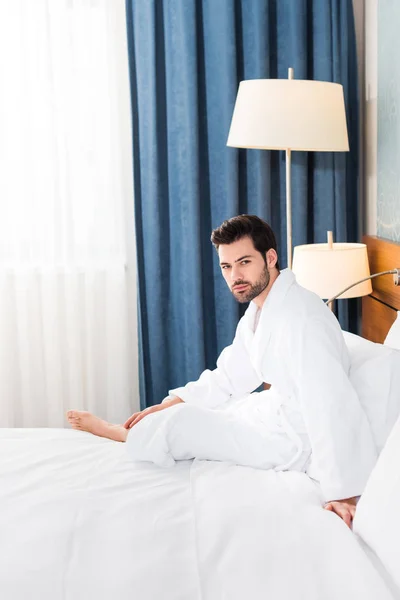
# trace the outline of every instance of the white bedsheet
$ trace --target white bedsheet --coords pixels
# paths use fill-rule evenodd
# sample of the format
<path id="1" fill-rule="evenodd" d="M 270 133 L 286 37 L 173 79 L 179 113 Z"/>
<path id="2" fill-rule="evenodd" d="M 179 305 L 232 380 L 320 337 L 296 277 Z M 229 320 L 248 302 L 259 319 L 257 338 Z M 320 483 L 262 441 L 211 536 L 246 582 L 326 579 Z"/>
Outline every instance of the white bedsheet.
<path id="1" fill-rule="evenodd" d="M 76 431 L 43 429 L 31 430 L 0 430 L 0 600 L 100 600 L 119 597 L 140 600 L 240 600 L 246 599 L 306 600 L 392 600 L 393 596 L 352 533 L 338 517 L 321 509 L 318 487 L 305 474 L 264 471 L 207 461 L 184 461 L 169 469 L 160 468 L 148 463 L 132 463 L 123 445 Z"/>

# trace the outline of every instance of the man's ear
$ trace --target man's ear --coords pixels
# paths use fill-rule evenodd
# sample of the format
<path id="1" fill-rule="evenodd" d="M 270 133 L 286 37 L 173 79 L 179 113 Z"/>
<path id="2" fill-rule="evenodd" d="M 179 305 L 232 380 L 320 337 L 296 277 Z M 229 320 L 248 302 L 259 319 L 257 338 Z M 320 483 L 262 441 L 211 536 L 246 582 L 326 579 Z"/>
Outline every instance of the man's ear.
<path id="1" fill-rule="evenodd" d="M 277 252 L 273 249 L 269 249 L 266 253 L 266 262 L 269 269 L 270 269 L 274 268 L 278 260 Z"/>

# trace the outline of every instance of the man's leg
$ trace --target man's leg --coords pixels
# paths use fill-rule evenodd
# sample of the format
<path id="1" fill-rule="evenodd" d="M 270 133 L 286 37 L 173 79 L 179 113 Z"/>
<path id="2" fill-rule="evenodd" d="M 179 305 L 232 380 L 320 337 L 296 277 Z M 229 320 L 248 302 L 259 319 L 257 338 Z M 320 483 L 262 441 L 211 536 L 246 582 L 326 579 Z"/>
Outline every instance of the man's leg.
<path id="1" fill-rule="evenodd" d="M 269 469 L 288 464 L 295 456 L 299 449 L 287 435 L 278 422 L 272 418 L 261 422 L 256 414 L 246 419 L 241 415 L 231 411 L 206 409 L 202 407 L 180 404 L 165 411 L 151 414 L 131 429 L 127 441 L 127 451 L 134 461 L 150 461 L 161 466 L 169 466 L 176 460 L 185 460 L 193 458 L 229 462 L 239 465 L 265 469 Z M 295 470 L 302 470 L 305 459 L 300 461 L 300 466 L 295 466 Z"/>
<path id="2" fill-rule="evenodd" d="M 269 426 L 259 423 L 256 418 L 244 420 L 242 415 L 230 411 L 205 409 L 197 406 L 187 406 L 177 407 L 177 416 L 170 435 L 170 446 L 172 456 L 177 460 L 193 458 L 231 462 L 238 465 L 267 469 L 273 468 L 288 461 L 295 452 L 295 448 L 284 432 L 276 428 L 276 424 L 271 421 Z"/>
<path id="3" fill-rule="evenodd" d="M 89 432 L 100 437 L 104 437 L 116 441 L 125 442 L 129 431 L 125 429 L 122 425 L 113 425 L 86 411 L 71 410 L 67 412 L 67 418 L 73 429 Z"/>
<path id="4" fill-rule="evenodd" d="M 298 446 L 289 438 L 279 422 L 273 418 L 260 420 L 257 415 L 250 419 L 243 419 L 242 415 L 227 411 L 206 409 L 185 404 L 179 404 L 164 411 L 156 412 L 147 416 L 130 430 L 126 430 L 122 425 L 113 425 L 87 412 L 81 411 L 68 411 L 67 416 L 72 428 L 117 441 L 127 442 L 127 450 L 134 461 L 150 461 L 161 466 L 170 466 L 176 460 L 185 460 L 194 458 L 230 462 L 235 464 L 263 469 L 268 469 L 284 465 L 292 460 L 299 450 Z M 291 469 L 303 470 L 309 456 L 309 450 L 300 450 L 300 455 Z"/>

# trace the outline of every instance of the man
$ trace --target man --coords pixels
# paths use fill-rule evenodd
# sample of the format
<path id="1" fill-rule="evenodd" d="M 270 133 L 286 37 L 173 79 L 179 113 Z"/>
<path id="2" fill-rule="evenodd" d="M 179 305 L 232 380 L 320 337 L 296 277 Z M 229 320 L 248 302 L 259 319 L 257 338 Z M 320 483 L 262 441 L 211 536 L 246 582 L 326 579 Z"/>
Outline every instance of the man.
<path id="1" fill-rule="evenodd" d="M 326 502 L 325 508 L 336 513 L 350 526 L 355 513 L 356 498 L 361 494 L 376 459 L 376 451 L 368 422 L 348 377 L 349 358 L 340 327 L 334 315 L 316 295 L 298 285 L 292 272 L 287 269 L 280 273 L 275 237 L 269 225 L 256 216 L 242 215 L 226 221 L 212 232 L 211 239 L 218 253 L 222 275 L 238 302 L 251 302 L 238 326 L 233 344 L 221 352 L 215 371 L 205 370 L 198 380 L 171 391 L 162 403 L 134 414 L 123 425 L 112 425 L 86 412 L 69 411 L 68 420 L 74 428 L 130 444 L 136 460 L 150 459 L 140 455 L 140 449 L 148 438 L 153 424 L 154 438 L 161 437 L 160 426 L 172 418 L 178 440 L 164 439 L 169 460 L 191 458 L 225 460 L 244 465 L 267 469 L 304 471 L 319 481 Z M 271 391 L 252 393 L 263 381 L 271 384 Z"/>

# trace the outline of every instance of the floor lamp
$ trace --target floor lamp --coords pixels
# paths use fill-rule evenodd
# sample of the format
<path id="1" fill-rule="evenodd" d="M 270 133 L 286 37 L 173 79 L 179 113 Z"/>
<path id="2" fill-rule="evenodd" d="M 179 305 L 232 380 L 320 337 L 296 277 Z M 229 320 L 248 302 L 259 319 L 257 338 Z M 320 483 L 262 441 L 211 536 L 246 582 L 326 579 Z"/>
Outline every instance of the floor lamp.
<path id="1" fill-rule="evenodd" d="M 292 221 L 291 198 L 291 151 L 349 151 L 343 91 L 343 87 L 338 84 L 320 81 L 296 80 L 290 67 L 288 79 L 265 79 L 247 80 L 240 83 L 228 138 L 227 145 L 232 147 L 277 150 L 286 150 L 286 213 L 287 235 L 287 267 L 292 268 Z"/>

